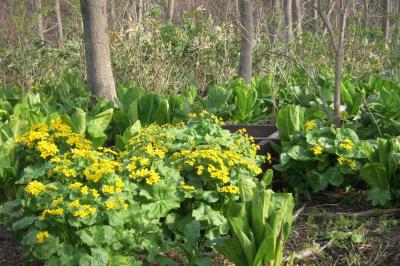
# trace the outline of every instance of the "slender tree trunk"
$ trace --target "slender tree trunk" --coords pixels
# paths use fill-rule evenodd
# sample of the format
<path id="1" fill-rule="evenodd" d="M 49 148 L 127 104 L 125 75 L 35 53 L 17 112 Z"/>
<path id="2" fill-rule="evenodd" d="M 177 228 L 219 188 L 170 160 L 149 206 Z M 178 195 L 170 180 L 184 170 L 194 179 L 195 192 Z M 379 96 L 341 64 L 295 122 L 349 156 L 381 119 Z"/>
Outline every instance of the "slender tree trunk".
<path id="1" fill-rule="evenodd" d="M 336 126 L 339 127 L 341 124 L 340 110 L 341 102 L 341 92 L 340 90 L 342 78 L 343 61 L 344 55 L 344 51 L 345 31 L 346 31 L 349 2 L 351 0 L 345 0 L 345 3 L 341 2 L 340 19 L 340 30 L 339 41 L 336 50 L 336 55 L 335 78 L 335 84 L 334 101 L 335 121 Z"/>
<path id="2" fill-rule="evenodd" d="M 138 0 L 137 7 L 137 18 L 139 22 L 142 21 L 143 17 L 143 0 Z"/>
<path id="3" fill-rule="evenodd" d="M 85 53 L 86 57 L 87 78 L 90 88 L 95 95 L 110 100 L 114 100 L 116 97 L 115 85 L 112 70 L 110 51 L 109 44 L 109 39 L 107 33 L 107 9 L 106 0 L 80 0 L 84 32 Z"/>
<path id="4" fill-rule="evenodd" d="M 388 43 L 390 38 L 390 14 L 391 10 L 390 5 L 390 0 L 384 0 L 383 5 L 384 3 L 384 13 L 383 30 L 384 34 L 385 42 Z"/>
<path id="5" fill-rule="evenodd" d="M 284 0 L 285 2 L 285 9 L 286 27 L 286 36 L 287 44 L 289 44 L 292 42 L 293 36 L 293 32 L 292 13 L 292 0 Z"/>
<path id="6" fill-rule="evenodd" d="M 61 14 L 60 4 L 60 0 L 55 0 L 55 7 L 57 20 L 58 34 L 60 47 L 64 47 L 64 41 L 63 28 Z"/>
<path id="7" fill-rule="evenodd" d="M 172 22 L 173 20 L 174 11 L 174 7 L 175 1 L 173 0 L 168 0 L 167 7 L 167 21 Z"/>
<path id="8" fill-rule="evenodd" d="M 246 83 L 250 83 L 252 75 L 252 52 L 254 40 L 253 25 L 253 13 L 252 0 L 240 0 L 240 17 L 241 37 L 240 60 L 238 73 L 240 77 L 244 79 Z"/>
<path id="9" fill-rule="evenodd" d="M 368 27 L 369 23 L 368 19 L 369 14 L 368 10 L 369 10 L 368 0 L 363 0 L 364 14 L 364 21 L 363 25 L 366 29 Z"/>
<path id="10" fill-rule="evenodd" d="M 42 6 L 42 1 L 40 0 L 36 0 L 36 9 L 38 13 L 38 32 L 40 39 L 43 45 L 44 41 L 45 43 L 44 32 L 43 20 L 42 11 L 43 13 Z"/>
<path id="11" fill-rule="evenodd" d="M 314 0 L 312 4 L 314 5 L 314 7 L 312 10 L 313 14 L 313 27 L 316 33 L 318 30 L 318 12 L 316 8 L 315 7 L 318 6 L 318 0 Z"/>
<path id="12" fill-rule="evenodd" d="M 302 15 L 301 4 L 301 0 L 293 0 L 293 2 L 295 6 L 295 18 L 296 30 L 297 36 L 301 36 L 302 34 Z"/>

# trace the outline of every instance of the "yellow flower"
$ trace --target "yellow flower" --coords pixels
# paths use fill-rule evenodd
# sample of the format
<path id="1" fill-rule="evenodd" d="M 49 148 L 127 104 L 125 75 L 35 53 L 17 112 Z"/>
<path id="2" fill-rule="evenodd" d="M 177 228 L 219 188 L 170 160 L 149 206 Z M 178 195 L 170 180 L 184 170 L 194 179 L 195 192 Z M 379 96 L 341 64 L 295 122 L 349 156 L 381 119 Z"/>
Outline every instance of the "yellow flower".
<path id="1" fill-rule="evenodd" d="M 323 149 L 322 147 L 317 145 L 318 146 L 315 146 L 312 148 L 311 149 L 315 156 L 316 155 L 322 154 L 323 150 Z"/>
<path id="2" fill-rule="evenodd" d="M 78 199 L 76 200 L 75 200 L 68 204 L 68 208 L 72 209 L 73 208 L 79 207 L 80 205 L 80 200 Z"/>
<path id="3" fill-rule="evenodd" d="M 103 185 L 102 188 L 103 192 L 112 195 L 115 193 L 115 187 L 112 185 Z"/>
<path id="4" fill-rule="evenodd" d="M 220 192 L 222 193 L 226 193 L 235 194 L 239 193 L 239 188 L 237 186 L 233 185 L 229 185 L 221 187 Z"/>
<path id="5" fill-rule="evenodd" d="M 346 162 L 348 162 L 350 168 L 354 171 L 357 169 L 357 165 L 356 162 L 350 159 Z"/>
<path id="6" fill-rule="evenodd" d="M 61 196 L 57 198 L 52 201 L 51 205 L 55 207 L 59 205 L 63 202 L 64 199 L 63 196 Z"/>
<path id="7" fill-rule="evenodd" d="M 39 218 L 39 220 L 44 220 L 46 216 L 46 214 L 55 215 L 63 215 L 64 213 L 64 209 L 62 208 L 59 208 L 55 209 L 46 209 L 43 211 L 42 212 Z"/>
<path id="8" fill-rule="evenodd" d="M 340 155 L 337 159 L 339 165 L 341 166 L 346 162 L 346 158 L 345 158 L 341 156 Z"/>
<path id="9" fill-rule="evenodd" d="M 42 183 L 38 181 L 35 180 L 28 183 L 27 188 L 26 186 L 25 191 L 35 196 L 39 195 L 41 193 L 46 190 L 46 186 Z"/>
<path id="10" fill-rule="evenodd" d="M 305 127 L 306 131 L 311 130 L 316 124 L 314 120 L 310 120 L 305 123 Z"/>
<path id="11" fill-rule="evenodd" d="M 346 138 L 347 139 L 344 139 L 342 143 L 339 146 L 344 149 L 347 150 L 351 150 L 353 148 L 354 144 L 350 139 Z"/>
<path id="12" fill-rule="evenodd" d="M 87 187 L 86 185 L 81 188 L 81 193 L 84 195 L 88 195 L 89 191 L 88 185 Z"/>
<path id="13" fill-rule="evenodd" d="M 56 145 L 53 143 L 46 141 L 39 141 L 37 147 L 38 149 L 41 154 L 41 157 L 45 159 L 50 156 L 51 156 L 55 155 L 58 151 L 57 145 Z"/>
<path id="14" fill-rule="evenodd" d="M 266 158 L 269 164 L 272 164 L 272 157 L 270 153 L 267 153 Z"/>
<path id="15" fill-rule="evenodd" d="M 107 201 L 105 204 L 106 208 L 109 209 L 114 209 L 118 207 L 118 204 L 114 202 L 110 201 Z"/>
<path id="16" fill-rule="evenodd" d="M 189 113 L 189 118 L 193 118 L 191 119 L 196 118 L 197 118 L 197 114 L 193 113 Z"/>
<path id="17" fill-rule="evenodd" d="M 68 185 L 68 188 L 72 190 L 75 190 L 80 188 L 83 184 L 79 182 L 75 182 L 75 183 Z"/>
<path id="18" fill-rule="evenodd" d="M 188 185 L 183 182 L 181 182 L 181 185 L 182 189 L 189 191 L 194 191 L 195 189 L 195 187 L 190 185 Z"/>
<path id="19" fill-rule="evenodd" d="M 197 168 L 197 175 L 202 175 L 204 168 L 204 166 L 203 165 L 199 165 Z"/>
<path id="20" fill-rule="evenodd" d="M 155 183 L 159 182 L 160 178 L 160 176 L 157 172 L 151 171 L 150 175 L 146 179 L 146 184 L 151 185 L 155 184 Z"/>
<path id="21" fill-rule="evenodd" d="M 123 185 L 122 179 L 121 178 L 117 178 L 116 181 L 116 185 L 115 183 L 116 188 L 116 192 L 119 193 L 123 192 L 122 191 Z"/>
<path id="22" fill-rule="evenodd" d="M 74 217 L 78 217 L 82 218 L 92 214 L 96 212 L 96 208 L 93 207 L 89 205 L 80 205 L 78 210 L 74 211 L 73 214 Z"/>
<path id="23" fill-rule="evenodd" d="M 91 189 L 92 194 L 95 199 L 96 199 L 100 196 L 97 190 L 95 189 Z"/>
<path id="24" fill-rule="evenodd" d="M 46 231 L 42 231 L 36 234 L 38 235 L 36 237 L 37 243 L 42 244 L 47 237 L 49 236 L 49 233 Z"/>

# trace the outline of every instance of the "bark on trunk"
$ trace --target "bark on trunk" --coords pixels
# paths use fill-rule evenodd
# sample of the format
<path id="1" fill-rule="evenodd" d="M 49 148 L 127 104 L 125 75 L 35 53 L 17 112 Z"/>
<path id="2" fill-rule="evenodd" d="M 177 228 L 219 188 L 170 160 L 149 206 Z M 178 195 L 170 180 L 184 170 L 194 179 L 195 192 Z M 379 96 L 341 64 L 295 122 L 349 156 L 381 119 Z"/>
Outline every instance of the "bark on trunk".
<path id="1" fill-rule="evenodd" d="M 340 17 L 340 32 L 338 45 L 336 49 L 336 56 L 335 77 L 335 81 L 334 104 L 334 110 L 336 115 L 335 118 L 335 123 L 338 128 L 341 124 L 340 110 L 341 102 L 341 94 L 340 89 L 342 77 L 343 62 L 344 54 L 344 48 L 345 34 L 347 23 L 347 19 L 349 0 L 344 0 L 347 2 L 341 4 Z"/>
<path id="2" fill-rule="evenodd" d="M 115 85 L 112 70 L 110 51 L 109 44 L 109 39 L 107 33 L 107 15 L 106 0 L 80 0 L 84 31 L 84 37 L 87 73 L 87 77 L 90 88 L 95 95 L 110 100 L 114 100 L 116 96 Z"/>
<path id="3" fill-rule="evenodd" d="M 385 41 L 387 43 L 389 42 L 390 34 L 390 11 L 391 13 L 390 4 L 390 0 L 384 0 L 384 14 L 383 29 Z"/>
<path id="4" fill-rule="evenodd" d="M 43 17 L 42 14 L 42 1 L 40 0 L 36 0 L 36 9 L 38 13 L 38 34 L 42 43 L 43 44 L 45 40 L 44 35 Z"/>
<path id="5" fill-rule="evenodd" d="M 167 11 L 167 19 L 170 23 L 171 22 L 173 21 L 174 9 L 174 2 L 176 1 L 172 0 L 168 0 Z"/>
<path id="6" fill-rule="evenodd" d="M 143 0 L 138 0 L 137 7 L 137 17 L 138 21 L 141 21 L 143 18 Z"/>
<path id="7" fill-rule="evenodd" d="M 293 0 L 295 5 L 295 10 L 296 28 L 297 36 L 301 36 L 302 34 L 302 15 L 301 4 L 301 0 Z"/>
<path id="8" fill-rule="evenodd" d="M 252 75 L 252 52 L 254 39 L 253 26 L 253 13 L 252 0 L 240 0 L 240 17 L 241 37 L 240 60 L 238 73 L 240 77 L 244 79 L 246 83 L 250 83 Z"/>
<path id="9" fill-rule="evenodd" d="M 318 30 L 318 12 L 316 8 L 314 8 L 318 6 L 318 2 L 317 1 L 319 0 L 314 0 L 313 5 L 314 5 L 313 12 L 313 27 L 316 33 Z"/>
<path id="10" fill-rule="evenodd" d="M 286 26 L 287 29 L 286 34 L 287 34 L 286 36 L 287 44 L 289 44 L 292 42 L 293 36 L 293 32 L 292 13 L 292 0 L 284 0 L 285 2 L 285 8 Z"/>
<path id="11" fill-rule="evenodd" d="M 61 14 L 60 4 L 60 0 L 56 0 L 55 3 L 55 7 L 57 20 L 58 34 L 60 47 L 64 47 L 64 41 L 63 28 Z"/>

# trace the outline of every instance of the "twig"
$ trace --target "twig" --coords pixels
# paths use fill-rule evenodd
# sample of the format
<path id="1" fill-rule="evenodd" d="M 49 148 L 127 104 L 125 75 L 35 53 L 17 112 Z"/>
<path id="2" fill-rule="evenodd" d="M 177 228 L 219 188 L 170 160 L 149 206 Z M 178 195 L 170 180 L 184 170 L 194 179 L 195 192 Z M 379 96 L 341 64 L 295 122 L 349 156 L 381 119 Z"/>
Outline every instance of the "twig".
<path id="1" fill-rule="evenodd" d="M 387 216 L 393 216 L 400 215 L 400 208 L 396 208 L 394 209 L 373 209 L 361 212 L 356 213 L 350 212 L 345 212 L 325 213 L 319 213 L 313 214 L 313 216 L 320 217 L 330 217 L 334 216 L 336 217 L 340 215 L 343 216 L 359 217 L 378 216 L 386 215 Z"/>
<path id="2" fill-rule="evenodd" d="M 318 84 L 317 84 L 312 76 L 301 62 L 296 58 L 295 57 L 288 54 L 285 54 L 273 51 L 274 50 L 268 50 L 268 52 L 276 55 L 284 57 L 291 60 L 296 63 L 299 67 L 303 69 L 313 84 L 317 91 L 323 103 L 323 106 L 328 117 L 329 118 L 330 117 L 328 109 L 328 105 L 324 95 L 323 94 Z"/>
<path id="3" fill-rule="evenodd" d="M 312 247 L 301 250 L 297 252 L 295 252 L 294 257 L 299 260 L 303 260 L 316 254 L 318 254 L 322 252 L 325 249 L 330 246 L 334 239 L 329 240 L 324 246 L 320 247 L 319 244 L 317 244 Z M 283 260 L 285 261 L 289 261 L 289 257 L 287 257 Z"/>
<path id="4" fill-rule="evenodd" d="M 294 223 L 298 218 L 300 214 L 304 209 L 306 206 L 306 204 L 304 204 L 301 208 L 296 211 L 292 218 L 292 223 Z"/>

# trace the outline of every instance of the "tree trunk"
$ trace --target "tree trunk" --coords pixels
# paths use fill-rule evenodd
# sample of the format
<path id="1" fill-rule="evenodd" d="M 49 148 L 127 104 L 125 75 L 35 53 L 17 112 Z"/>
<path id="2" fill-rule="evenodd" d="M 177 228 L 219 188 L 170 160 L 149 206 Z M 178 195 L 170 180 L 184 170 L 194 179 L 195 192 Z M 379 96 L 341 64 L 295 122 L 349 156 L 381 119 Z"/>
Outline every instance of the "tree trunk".
<path id="1" fill-rule="evenodd" d="M 143 19 L 143 0 L 138 0 L 137 7 L 137 18 L 139 22 Z"/>
<path id="2" fill-rule="evenodd" d="M 301 4 L 301 0 L 293 0 L 295 7 L 295 16 L 296 30 L 297 36 L 301 36 L 302 34 L 302 15 Z"/>
<path id="3" fill-rule="evenodd" d="M 368 9 L 369 8 L 368 4 L 368 0 L 363 0 L 364 14 L 364 21 L 363 25 L 366 29 L 368 27 L 369 23 L 368 18 L 369 14 Z"/>
<path id="4" fill-rule="evenodd" d="M 253 13 L 252 0 L 240 0 L 240 19 L 241 37 L 240 60 L 239 65 L 239 69 L 238 73 L 240 77 L 244 79 L 246 83 L 250 83 L 252 75 L 252 52 L 254 39 L 253 26 Z"/>
<path id="5" fill-rule="evenodd" d="M 36 0 L 36 9 L 38 13 L 38 32 L 40 39 L 43 45 L 44 41 L 45 43 L 44 32 L 43 20 L 42 11 L 43 13 L 42 6 L 42 1 L 40 0 Z"/>
<path id="6" fill-rule="evenodd" d="M 63 30 L 61 14 L 60 4 L 60 0 L 56 0 L 55 3 L 55 7 L 57 20 L 58 34 L 60 47 L 64 47 L 64 39 Z"/>
<path id="7" fill-rule="evenodd" d="M 384 0 L 384 14 L 383 29 L 385 41 L 387 43 L 389 42 L 390 34 L 390 11 L 391 13 L 390 4 L 390 0 Z"/>
<path id="8" fill-rule="evenodd" d="M 86 61 L 87 75 L 89 86 L 94 95 L 110 100 L 114 100 L 116 97 L 116 93 L 114 80 L 112 72 L 111 57 L 110 55 L 109 40 L 107 33 L 107 15 L 106 0 L 80 0 L 84 31 L 84 37 Z"/>
<path id="9" fill-rule="evenodd" d="M 336 126 L 339 127 L 341 123 L 341 119 L 340 115 L 341 111 L 340 109 L 341 105 L 341 96 L 340 89 L 342 77 L 343 62 L 344 52 L 344 48 L 345 34 L 347 23 L 347 19 L 349 0 L 345 0 L 347 3 L 341 3 L 341 8 L 339 18 L 340 16 L 340 30 L 339 41 L 336 50 L 336 54 L 335 77 L 335 85 L 334 100 L 335 122 Z"/>
<path id="10" fill-rule="evenodd" d="M 312 4 L 314 5 L 313 12 L 313 27 L 316 33 L 318 30 L 318 12 L 316 8 L 314 7 L 318 6 L 318 2 L 317 1 L 319 0 L 314 0 L 314 2 Z"/>
<path id="11" fill-rule="evenodd" d="M 284 0 L 285 2 L 285 13 L 287 30 L 286 34 L 287 44 L 289 44 L 292 42 L 293 36 L 293 32 L 292 13 L 292 0 Z"/>
<path id="12" fill-rule="evenodd" d="M 171 22 L 173 21 L 174 9 L 174 2 L 176 1 L 172 0 L 168 0 L 167 9 L 167 19 L 170 23 Z"/>

